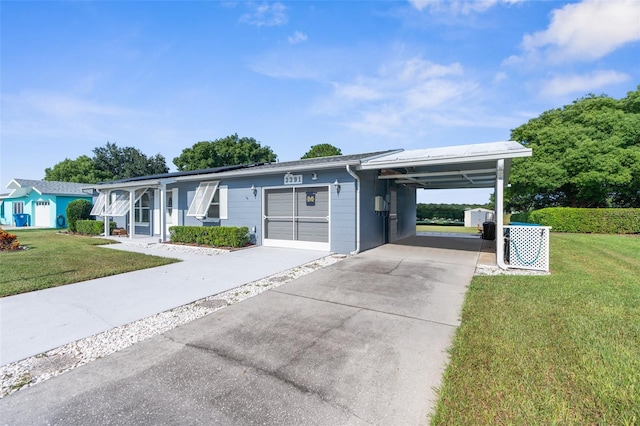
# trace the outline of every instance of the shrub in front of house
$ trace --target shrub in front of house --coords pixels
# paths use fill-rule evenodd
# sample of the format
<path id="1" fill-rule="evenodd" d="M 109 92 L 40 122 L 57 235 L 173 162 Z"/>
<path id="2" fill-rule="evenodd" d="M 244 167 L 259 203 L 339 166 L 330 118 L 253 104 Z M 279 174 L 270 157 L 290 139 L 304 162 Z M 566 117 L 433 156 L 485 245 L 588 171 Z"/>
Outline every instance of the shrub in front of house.
<path id="1" fill-rule="evenodd" d="M 75 226 L 78 233 L 88 235 L 101 235 L 104 231 L 104 221 L 92 220 L 77 220 Z M 110 229 L 109 235 L 114 230 L 116 226 L 115 222 L 111 221 L 109 225 Z"/>
<path id="2" fill-rule="evenodd" d="M 598 209 L 576 208 L 556 207 L 532 211 L 529 215 L 528 220 L 529 223 L 537 223 L 546 226 L 551 226 L 553 231 L 560 232 L 583 233 L 622 234 L 629 234 L 640 233 L 640 209 L 634 208 L 606 208 Z"/>
<path id="3" fill-rule="evenodd" d="M 169 228 L 171 242 L 189 244 L 196 244 L 217 247 L 242 247 L 249 243 L 250 239 L 248 232 L 248 227 L 241 227 L 219 226 L 213 227 L 191 226 L 174 226 Z"/>
<path id="4" fill-rule="evenodd" d="M 17 239 L 17 235 L 9 233 L 0 228 L 0 251 L 11 251 L 20 249 L 20 245 Z"/>
<path id="5" fill-rule="evenodd" d="M 69 203 L 66 209 L 66 213 L 69 231 L 73 232 L 77 232 L 76 225 L 77 220 L 90 219 L 90 213 L 92 209 L 92 205 L 90 201 L 81 199 L 73 201 Z"/>

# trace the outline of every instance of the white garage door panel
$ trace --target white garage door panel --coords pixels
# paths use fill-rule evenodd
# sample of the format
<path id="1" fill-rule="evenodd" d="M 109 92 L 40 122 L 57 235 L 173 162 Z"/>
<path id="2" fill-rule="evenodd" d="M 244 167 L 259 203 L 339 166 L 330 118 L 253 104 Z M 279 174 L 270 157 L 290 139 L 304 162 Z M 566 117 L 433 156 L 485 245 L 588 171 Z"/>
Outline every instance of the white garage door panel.
<path id="1" fill-rule="evenodd" d="M 50 221 L 50 201 L 35 201 L 35 206 L 34 217 L 35 215 L 34 224 L 36 226 L 49 227 L 51 226 Z"/>

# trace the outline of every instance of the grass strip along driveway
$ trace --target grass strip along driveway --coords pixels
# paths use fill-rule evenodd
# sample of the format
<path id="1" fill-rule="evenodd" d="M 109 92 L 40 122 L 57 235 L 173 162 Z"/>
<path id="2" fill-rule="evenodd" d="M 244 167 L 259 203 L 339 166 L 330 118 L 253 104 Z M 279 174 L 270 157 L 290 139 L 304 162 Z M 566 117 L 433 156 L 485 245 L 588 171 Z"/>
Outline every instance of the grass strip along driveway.
<path id="1" fill-rule="evenodd" d="M 636 236 L 565 234 L 551 234 L 551 256 L 552 276 L 480 276 L 473 279 L 463 308 L 462 323 L 455 335 L 450 364 L 446 370 L 432 424 L 613 424 L 628 425 L 640 423 L 640 238 Z"/>
<path id="2" fill-rule="evenodd" d="M 22 246 L 27 246 L 28 250 L 0 252 L 0 297 L 53 287 L 93 279 L 177 262 L 179 260 L 115 250 L 105 250 L 97 246 L 112 243 L 108 240 L 79 236 L 60 234 L 55 230 L 46 230 L 33 229 L 29 230 L 11 230 Z"/>

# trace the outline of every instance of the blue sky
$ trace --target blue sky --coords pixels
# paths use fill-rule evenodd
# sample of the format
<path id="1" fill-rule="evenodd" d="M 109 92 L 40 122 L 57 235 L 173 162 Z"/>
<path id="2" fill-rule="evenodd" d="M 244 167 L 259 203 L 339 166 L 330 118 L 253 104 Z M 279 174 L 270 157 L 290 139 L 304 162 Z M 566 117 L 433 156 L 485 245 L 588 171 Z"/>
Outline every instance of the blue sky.
<path id="1" fill-rule="evenodd" d="M 511 130 L 548 109 L 559 107 L 592 92 L 620 98 L 640 84 L 640 2 L 618 0 L 569 2 L 500 0 L 411 1 L 316 1 L 281 2 L 143 1 L 66 2 L 3 1 L 1 5 L 1 100 L 0 193 L 12 178 L 43 179 L 45 169 L 67 158 L 74 159 L 110 142 L 138 148 L 147 155 L 163 154 L 174 171 L 173 158 L 198 141 L 218 139 L 234 133 L 253 138 L 273 149 L 281 161 L 298 159 L 314 144 L 331 143 L 347 154 L 394 148 L 411 149 L 508 140 Z M 419 191 L 420 202 L 487 202 L 490 191 L 459 191 L 448 193 Z"/>

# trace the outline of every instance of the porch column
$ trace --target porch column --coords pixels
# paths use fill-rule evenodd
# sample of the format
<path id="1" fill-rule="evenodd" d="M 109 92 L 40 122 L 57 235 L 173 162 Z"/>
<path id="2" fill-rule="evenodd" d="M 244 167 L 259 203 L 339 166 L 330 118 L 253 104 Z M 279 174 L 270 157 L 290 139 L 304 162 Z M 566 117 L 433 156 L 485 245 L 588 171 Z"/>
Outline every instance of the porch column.
<path id="1" fill-rule="evenodd" d="M 503 192 L 504 190 L 504 159 L 499 159 L 497 162 L 495 196 L 496 236 L 496 262 L 499 267 L 506 270 L 507 266 L 504 262 L 504 196 Z"/>
<path id="2" fill-rule="evenodd" d="M 107 237 L 110 235 L 109 218 L 107 214 L 110 204 L 110 195 L 111 191 L 110 190 L 106 190 L 105 204 L 104 209 L 104 236 Z"/>
<path id="3" fill-rule="evenodd" d="M 130 230 L 129 235 L 129 239 L 133 239 L 134 238 L 135 230 L 135 214 L 134 210 L 135 200 L 135 190 L 130 188 L 129 193 L 129 226 Z"/>
<path id="4" fill-rule="evenodd" d="M 160 194 L 160 216 L 159 220 L 160 224 L 160 236 L 159 243 L 166 241 L 166 203 L 167 197 L 166 193 L 167 189 L 167 185 L 163 182 L 160 187 L 159 196 Z"/>

